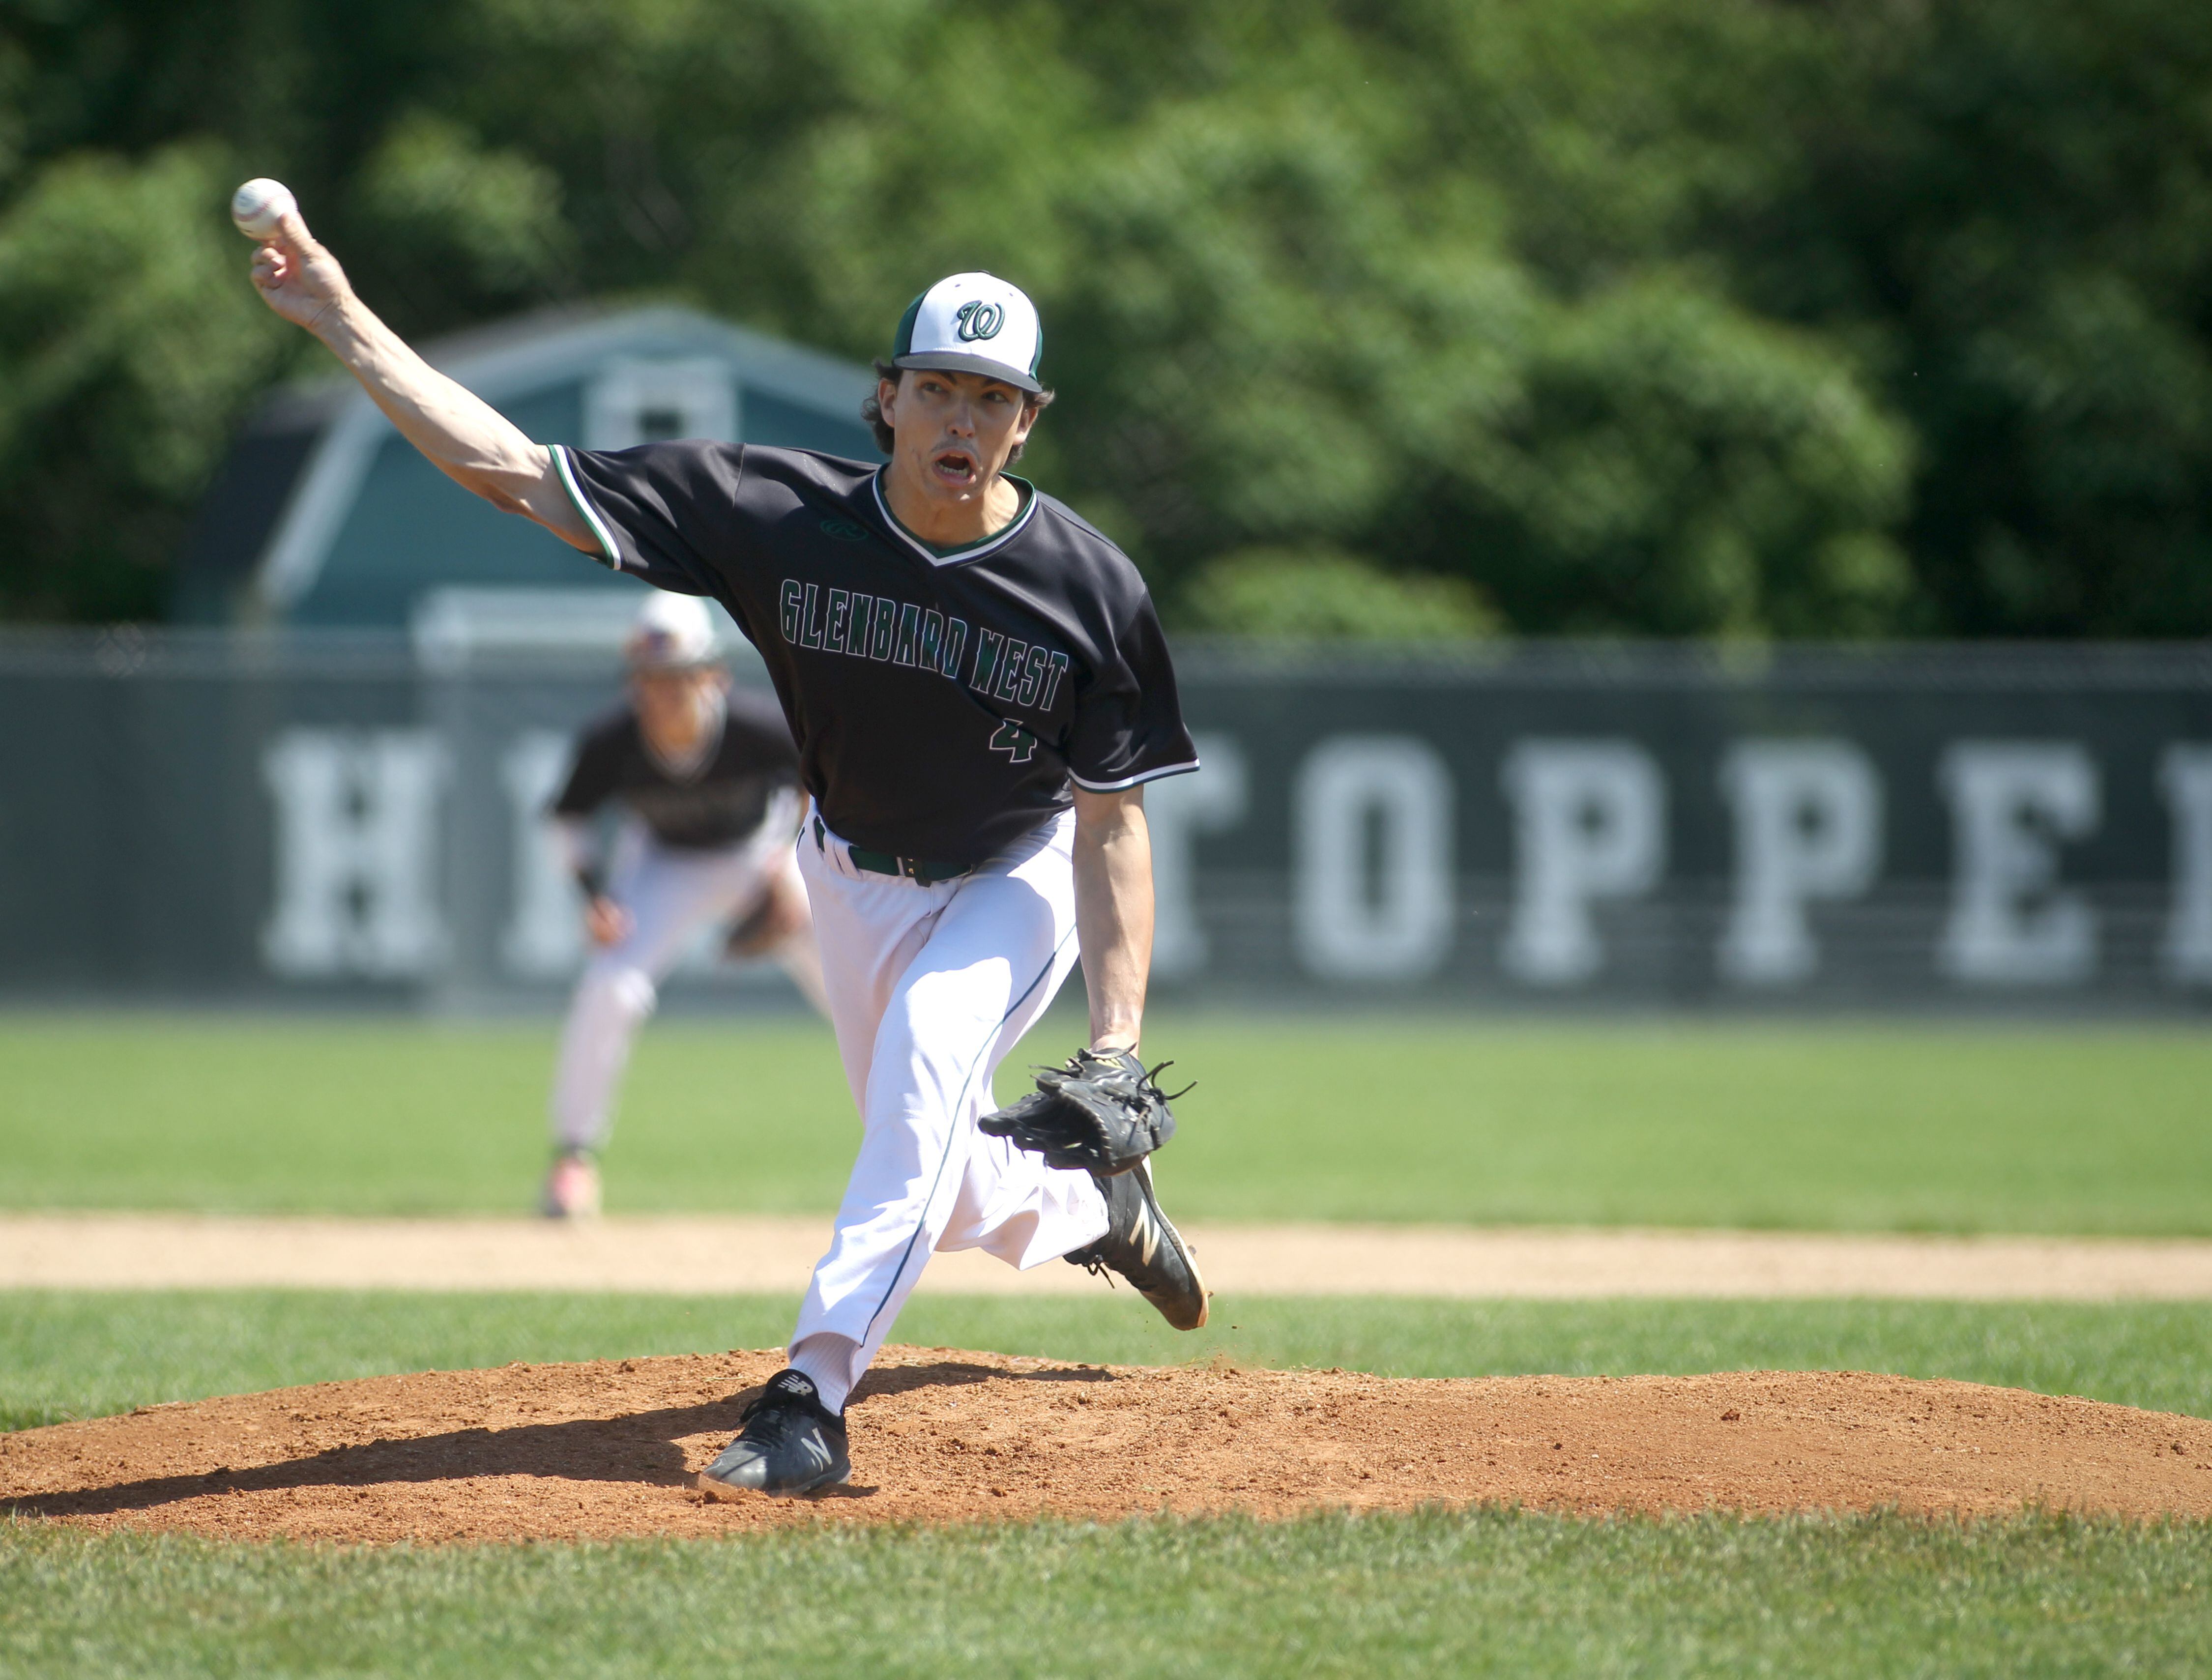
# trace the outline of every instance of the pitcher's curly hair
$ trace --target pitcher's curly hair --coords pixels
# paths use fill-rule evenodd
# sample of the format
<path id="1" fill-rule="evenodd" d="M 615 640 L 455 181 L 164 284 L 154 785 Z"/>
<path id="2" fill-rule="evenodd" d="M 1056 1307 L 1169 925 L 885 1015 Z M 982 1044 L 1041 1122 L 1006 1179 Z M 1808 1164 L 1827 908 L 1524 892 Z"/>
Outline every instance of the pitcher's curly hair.
<path id="1" fill-rule="evenodd" d="M 860 416 L 871 427 L 879 452 L 889 457 L 893 447 L 894 431 L 883 416 L 878 394 L 872 392 L 865 398 L 860 408 Z M 1033 415 L 1051 404 L 1056 393 L 1049 388 L 1033 393 L 1023 393 L 1024 413 Z M 896 384 L 905 372 L 884 359 L 877 359 L 872 365 L 879 379 Z M 1020 459 L 1026 445 L 1017 442 L 1008 456 L 1008 465 Z"/>

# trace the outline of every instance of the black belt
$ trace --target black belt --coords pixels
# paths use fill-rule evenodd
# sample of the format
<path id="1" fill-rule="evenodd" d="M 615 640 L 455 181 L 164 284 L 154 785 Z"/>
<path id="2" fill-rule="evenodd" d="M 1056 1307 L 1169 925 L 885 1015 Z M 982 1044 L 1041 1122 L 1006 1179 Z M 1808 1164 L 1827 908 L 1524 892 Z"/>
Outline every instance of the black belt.
<path id="1" fill-rule="evenodd" d="M 970 874 L 972 867 L 909 858 L 848 844 L 845 848 L 854 867 L 864 871 L 908 879 L 921 886 L 929 886 Z M 825 828 L 817 815 L 812 825 L 818 851 L 826 846 Z"/>

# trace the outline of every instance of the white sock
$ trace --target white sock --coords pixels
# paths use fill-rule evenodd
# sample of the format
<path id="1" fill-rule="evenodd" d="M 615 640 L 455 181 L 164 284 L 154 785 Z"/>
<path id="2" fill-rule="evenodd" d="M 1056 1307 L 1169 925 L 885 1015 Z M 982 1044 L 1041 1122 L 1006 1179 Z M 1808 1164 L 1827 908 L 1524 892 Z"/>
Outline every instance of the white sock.
<path id="1" fill-rule="evenodd" d="M 860 1345 L 849 1338 L 834 1333 L 818 1332 L 795 1344 L 790 1350 L 788 1364 L 814 1382 L 822 1404 L 832 1413 L 841 1414 L 855 1380 L 853 1367 Z"/>

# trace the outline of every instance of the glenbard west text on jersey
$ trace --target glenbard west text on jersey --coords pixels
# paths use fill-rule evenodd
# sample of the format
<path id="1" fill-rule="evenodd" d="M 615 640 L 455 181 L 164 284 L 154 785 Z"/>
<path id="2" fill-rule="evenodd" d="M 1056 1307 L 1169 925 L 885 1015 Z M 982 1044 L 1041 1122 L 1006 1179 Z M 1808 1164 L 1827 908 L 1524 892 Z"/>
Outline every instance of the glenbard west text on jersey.
<path id="1" fill-rule="evenodd" d="M 961 677 L 969 626 L 964 621 L 915 603 L 836 588 L 787 578 L 781 585 L 780 629 L 787 643 L 934 671 L 957 681 Z M 981 633 L 965 678 L 969 687 L 999 700 L 1048 711 L 1070 663 L 1066 652 L 1024 643 L 988 628 Z M 1006 749 L 1024 757 L 1036 743 L 1017 727 Z"/>
<path id="2" fill-rule="evenodd" d="M 950 555 L 935 552 L 902 529 L 884 504 L 874 468 L 811 452 L 684 440 L 617 452 L 556 451 L 563 477 L 611 564 L 660 587 L 720 599 L 761 653 L 798 741 L 803 780 L 830 827 L 851 842 L 902 856 L 970 865 L 992 856 L 1073 802 L 1071 784 L 1103 792 L 1196 767 L 1164 638 L 1140 573 L 1110 541 L 1054 500 L 1024 485 L 1022 511 L 993 537 Z"/>

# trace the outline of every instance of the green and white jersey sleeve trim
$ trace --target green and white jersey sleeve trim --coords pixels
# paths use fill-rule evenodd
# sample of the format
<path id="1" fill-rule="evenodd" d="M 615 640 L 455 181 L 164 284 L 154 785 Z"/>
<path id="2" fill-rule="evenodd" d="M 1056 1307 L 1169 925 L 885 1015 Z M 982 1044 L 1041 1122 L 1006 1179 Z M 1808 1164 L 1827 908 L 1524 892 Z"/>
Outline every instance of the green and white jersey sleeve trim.
<path id="1" fill-rule="evenodd" d="M 575 477 L 566 446 L 555 445 L 550 447 L 564 490 L 601 545 L 600 561 L 611 570 L 622 571 L 619 550 L 611 534 Z"/>
<path id="2" fill-rule="evenodd" d="M 1188 761 L 1144 771 L 1120 779 L 1108 782 L 1093 782 L 1070 773 L 1070 777 L 1076 785 L 1088 791 L 1103 792 L 1121 791 L 1152 780 L 1197 771 L 1200 768 L 1200 761 L 1194 759 Z"/>

